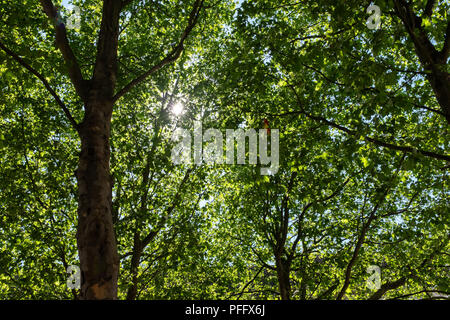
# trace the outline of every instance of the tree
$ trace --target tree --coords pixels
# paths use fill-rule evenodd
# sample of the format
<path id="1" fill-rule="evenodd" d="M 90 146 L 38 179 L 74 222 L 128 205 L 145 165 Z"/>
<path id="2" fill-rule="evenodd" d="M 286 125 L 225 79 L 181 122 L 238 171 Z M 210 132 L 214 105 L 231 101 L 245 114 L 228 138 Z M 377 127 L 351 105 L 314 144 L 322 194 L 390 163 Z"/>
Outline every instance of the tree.
<path id="1" fill-rule="evenodd" d="M 121 14 L 132 1 L 104 0 L 101 11 L 101 23 L 98 35 L 94 65 L 91 78 L 84 75 L 69 41 L 65 24 L 57 22 L 57 11 L 51 0 L 41 0 L 42 8 L 50 21 L 54 23 L 55 43 L 61 54 L 67 67 L 67 74 L 78 98 L 84 106 L 83 118 L 80 124 L 74 119 L 66 105 L 43 75 L 8 47 L 10 39 L 2 40 L 0 46 L 3 51 L 32 74 L 37 77 L 63 110 L 73 128 L 77 131 L 81 142 L 81 147 L 76 174 L 78 189 L 78 215 L 77 242 L 82 274 L 81 299 L 115 299 L 117 295 L 117 281 L 119 269 L 119 261 L 112 217 L 112 193 L 113 179 L 110 173 L 110 142 L 111 118 L 115 105 L 120 98 L 160 69 L 178 59 L 184 48 L 185 41 L 197 23 L 204 4 L 200 0 L 194 2 L 186 18 L 185 26 L 177 42 L 165 56 L 137 77 L 131 80 L 124 78 L 118 79 L 118 63 L 119 41 Z M 129 82 L 117 91 L 116 84 L 122 85 L 125 81 Z"/>
<path id="2" fill-rule="evenodd" d="M 321 5 L 316 3 L 303 6 L 295 1 L 273 6 L 272 2 L 248 1 L 243 4 L 237 15 L 234 32 L 228 40 L 229 46 L 220 53 L 226 57 L 217 64 L 228 66 L 215 74 L 224 92 L 221 103 L 230 106 L 222 112 L 227 125 L 235 126 L 244 123 L 251 127 L 267 116 L 274 127 L 284 128 L 280 142 L 289 151 L 281 156 L 286 167 L 258 193 L 255 188 L 260 183 L 253 171 L 241 170 L 238 178 L 231 184 L 242 184 L 242 176 L 250 175 L 248 189 L 241 187 L 240 197 L 231 196 L 228 202 L 234 215 L 245 212 L 240 224 L 250 221 L 248 227 L 240 231 L 240 243 L 258 243 L 254 262 L 278 274 L 280 297 L 289 299 L 292 285 L 300 279 L 300 297 L 329 297 L 337 288 L 336 298 L 341 299 L 345 296 L 357 296 L 362 293 L 348 290 L 354 274 L 353 270 L 356 262 L 381 254 L 369 244 L 382 243 L 392 249 L 395 244 L 382 241 L 388 228 L 400 229 L 399 233 L 412 235 L 414 228 L 402 214 L 409 212 L 414 203 L 421 203 L 423 210 L 420 214 L 428 215 L 435 204 L 438 213 L 442 200 L 435 199 L 425 205 L 425 199 L 413 192 L 407 181 L 414 176 L 420 180 L 431 172 L 418 176 L 418 170 L 435 170 L 438 180 L 446 181 L 445 162 L 449 158 L 442 149 L 436 152 L 409 145 L 419 143 L 432 149 L 449 139 L 435 140 L 420 138 L 431 127 L 446 136 L 445 125 L 436 125 L 434 109 L 428 111 L 434 125 L 428 124 L 426 118 L 416 116 L 417 103 L 409 102 L 410 107 L 404 109 L 394 108 L 394 101 L 413 100 L 417 90 L 427 92 L 419 81 L 413 88 L 401 83 L 401 71 L 391 79 L 390 70 L 401 70 L 394 66 L 389 68 L 385 77 L 375 76 L 367 78 L 366 74 L 380 70 L 363 51 L 372 47 L 370 37 L 363 36 L 371 31 L 362 24 L 357 24 L 357 17 L 365 8 L 352 2 L 345 5 L 325 2 Z M 289 203 L 301 218 L 301 203 L 308 209 L 311 205 L 307 199 L 320 199 L 310 187 L 317 186 L 333 195 L 328 181 L 310 180 L 314 173 L 323 175 L 333 169 L 341 179 L 343 174 L 357 178 L 349 192 L 353 197 L 337 197 L 338 207 L 330 210 L 337 219 L 336 223 L 346 221 L 348 230 L 343 230 L 334 225 L 336 232 L 328 229 L 331 221 L 321 216 L 317 223 L 323 228 L 317 237 L 332 238 L 317 257 L 317 261 L 329 260 L 325 274 L 335 273 L 339 279 L 328 278 L 321 294 L 319 290 L 325 281 L 316 275 L 308 275 L 301 271 L 320 267 L 308 261 L 308 236 L 298 237 L 306 242 L 300 252 L 290 251 L 289 238 L 302 228 L 291 230 L 300 219 L 291 222 Z M 308 187 L 305 201 L 297 200 L 289 191 L 290 174 L 299 168 L 311 168 L 312 174 L 299 177 Z M 417 255 L 429 263 L 428 256 L 434 252 L 433 247 L 447 244 L 448 234 L 440 232 L 437 239 L 429 239 L 426 252 L 401 251 L 403 256 Z M 404 286 L 407 272 L 398 270 L 400 278 L 388 283 L 374 297 L 380 298 L 389 291 Z M 315 168 L 308 152 L 325 160 L 323 167 Z M 305 291 L 307 282 L 317 287 L 306 296 Z M 303 258 L 295 268 L 291 266 L 296 255 Z M 299 32 L 309 26 L 310 34 L 297 36 Z M 326 19 L 330 12 L 345 19 Z M 300 272 L 299 276 L 289 275 L 292 268 Z M 391 183 L 395 170 L 402 173 Z M 402 141 L 412 141 L 403 145 L 396 143 L 396 137 Z M 368 87 L 370 81 L 376 81 L 376 87 Z M 335 241 L 346 246 L 334 248 Z M 392 48 L 384 45 L 387 56 Z M 417 268 L 410 265 L 402 258 L 407 268 Z M 360 211 L 358 216 L 351 215 L 351 211 Z M 422 270 L 423 265 L 419 261 L 417 269 Z M 362 59 L 361 67 L 354 63 Z M 382 250 L 386 260 L 388 251 Z M 342 54 L 334 55 L 334 49 Z M 358 278 L 363 275 L 360 268 Z M 326 193 L 320 195 L 326 199 Z"/>

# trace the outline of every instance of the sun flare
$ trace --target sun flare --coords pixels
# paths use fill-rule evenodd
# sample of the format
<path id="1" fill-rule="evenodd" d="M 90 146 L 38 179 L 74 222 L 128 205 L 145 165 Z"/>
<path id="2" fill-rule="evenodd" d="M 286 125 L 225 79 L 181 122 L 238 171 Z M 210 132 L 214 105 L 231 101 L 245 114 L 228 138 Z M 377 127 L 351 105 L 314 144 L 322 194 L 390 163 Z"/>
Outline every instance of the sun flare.
<path id="1" fill-rule="evenodd" d="M 177 116 L 181 115 L 181 114 L 183 111 L 184 107 L 182 103 L 180 102 L 178 102 L 174 104 L 172 108 L 172 113 Z"/>

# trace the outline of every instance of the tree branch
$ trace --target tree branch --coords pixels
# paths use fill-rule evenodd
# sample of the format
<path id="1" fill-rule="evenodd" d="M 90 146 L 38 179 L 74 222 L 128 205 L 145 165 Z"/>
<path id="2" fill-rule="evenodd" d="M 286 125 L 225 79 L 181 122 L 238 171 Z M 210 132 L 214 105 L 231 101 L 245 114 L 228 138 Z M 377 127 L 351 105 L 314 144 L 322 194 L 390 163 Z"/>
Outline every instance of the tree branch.
<path id="1" fill-rule="evenodd" d="M 103 0 L 102 15 L 100 29 L 97 42 L 97 50 L 92 82 L 94 87 L 102 88 L 100 90 L 108 99 L 112 99 L 116 83 L 117 67 L 117 63 L 119 28 L 119 19 L 122 6 L 122 0 Z"/>
<path id="2" fill-rule="evenodd" d="M 264 266 L 262 266 L 257 272 L 254 276 L 250 281 L 246 283 L 242 290 L 237 294 L 233 294 L 227 297 L 225 300 L 229 300 L 232 297 L 236 295 L 238 296 L 236 300 L 239 300 L 244 293 L 246 289 L 258 276 L 264 268 Z"/>
<path id="3" fill-rule="evenodd" d="M 324 292 L 318 295 L 317 299 L 315 300 L 320 300 L 324 299 L 328 297 L 337 289 L 339 285 L 339 281 L 338 281 L 335 283 Z"/>
<path id="4" fill-rule="evenodd" d="M 156 229 L 151 231 L 141 242 L 142 248 L 145 248 L 154 238 L 159 232 L 167 218 L 175 208 L 178 204 L 180 196 L 180 192 L 185 184 L 189 178 L 192 169 L 188 169 L 183 179 L 178 188 L 177 192 L 174 197 L 174 199 L 171 206 L 167 208 L 165 216 L 162 221 Z"/>
<path id="5" fill-rule="evenodd" d="M 337 129 L 347 134 L 358 138 L 362 137 L 366 141 L 385 148 L 398 151 L 410 153 L 418 153 L 422 155 L 440 160 L 450 161 L 450 155 L 441 154 L 425 150 L 419 149 L 409 146 L 401 146 L 379 140 L 379 139 L 366 136 L 361 136 L 357 131 L 349 129 L 325 118 L 320 116 L 315 116 L 303 110 L 300 99 L 295 89 L 290 85 L 289 87 L 291 88 L 296 96 L 299 105 L 302 109 L 296 111 L 292 111 L 280 114 L 275 114 L 265 113 L 269 116 L 276 117 L 290 115 L 295 115 L 302 114 L 306 116 L 306 117 L 315 121 L 321 122 L 327 125 Z"/>
<path id="6" fill-rule="evenodd" d="M 425 29 L 422 25 L 423 19 L 415 14 L 411 6 L 411 3 L 404 0 L 394 0 L 395 15 L 399 17 L 411 39 L 414 44 L 416 54 L 422 66 L 427 72 L 427 78 L 435 94 L 437 100 L 441 107 L 442 111 L 445 115 L 447 121 L 450 125 L 450 89 L 449 74 L 445 71 L 446 67 L 446 62 L 448 55 L 448 41 L 450 26 L 447 26 L 447 33 L 444 40 L 444 46 L 442 51 L 438 51 L 435 46 L 431 41 Z M 427 7 L 432 5 L 429 0 Z"/>
<path id="7" fill-rule="evenodd" d="M 435 47 L 430 40 L 423 27 L 422 26 L 422 18 L 417 16 L 411 7 L 409 3 L 404 0 L 394 0 L 395 11 L 397 16 L 398 16 L 404 25 L 414 44 L 415 45 L 417 54 L 421 62 L 426 70 L 429 70 L 434 63 L 438 52 Z"/>
<path id="8" fill-rule="evenodd" d="M 330 37 L 335 36 L 350 30 L 356 25 L 356 23 L 352 23 L 354 24 L 349 25 L 349 27 L 341 29 L 335 32 L 316 35 L 312 35 L 300 37 L 298 37 L 290 41 L 290 43 L 293 43 L 297 41 L 302 41 L 312 39 L 325 39 Z"/>
<path id="9" fill-rule="evenodd" d="M 363 136 L 364 140 L 365 140 L 379 146 L 387 148 L 393 150 L 411 153 L 415 153 L 416 152 L 428 157 L 431 157 L 439 160 L 443 160 L 450 161 L 450 155 L 440 154 L 408 146 L 401 146 L 386 142 L 380 140 L 372 137 Z M 328 125 L 346 133 L 353 136 L 358 136 L 358 132 L 339 125 L 322 117 L 313 116 L 305 112 L 303 113 L 309 118 L 318 121 L 320 121 Z"/>
<path id="10" fill-rule="evenodd" d="M 51 94 L 62 109 L 72 126 L 75 130 L 79 131 L 79 126 L 64 103 L 62 101 L 55 91 L 51 87 L 47 80 L 36 70 L 27 63 L 15 53 L 9 49 L 0 41 L 0 47 L 6 54 L 10 56 L 15 60 L 21 65 L 34 75 L 41 81 L 49 93 Z"/>
<path id="11" fill-rule="evenodd" d="M 280 221 L 280 240 L 277 244 L 278 250 L 280 250 L 280 253 L 285 244 L 288 235 L 289 217 L 289 204 L 290 194 L 294 185 L 294 182 L 297 176 L 297 171 L 293 171 L 291 175 L 290 180 L 288 184 L 286 193 L 284 197 L 283 198 L 281 207 L 282 217 L 282 221 Z"/>
<path id="12" fill-rule="evenodd" d="M 62 54 L 68 68 L 69 76 L 74 86 L 77 93 L 84 102 L 86 98 L 86 86 L 84 85 L 85 81 L 83 79 L 79 65 L 75 56 L 72 50 L 68 41 L 65 25 L 62 23 L 58 25 L 56 23 L 57 15 L 57 11 L 53 4 L 51 0 L 40 0 L 42 6 L 44 11 L 50 20 L 54 23 L 55 27 L 56 35 L 55 39 L 57 48 L 59 49 Z"/>
<path id="13" fill-rule="evenodd" d="M 450 292 L 443 291 L 437 290 L 423 290 L 416 292 L 399 296 L 398 296 L 392 299 L 397 299 L 404 298 L 412 296 L 423 293 L 435 293 L 447 295 L 450 295 Z M 447 297 L 443 296 L 437 296 L 439 297 L 435 297 L 435 299 L 448 299 L 448 296 Z M 431 297 L 430 299 L 432 299 Z"/>
<path id="14" fill-rule="evenodd" d="M 350 283 L 352 269 L 358 257 L 361 248 L 364 242 L 366 234 L 368 231 L 372 222 L 378 218 L 376 214 L 379 209 L 386 198 L 389 192 L 391 187 L 391 182 L 389 185 L 383 189 L 385 189 L 382 195 L 370 213 L 366 222 L 362 228 L 361 232 L 359 236 L 356 244 L 351 258 L 347 266 L 345 273 L 345 278 L 344 283 L 339 293 L 338 292 L 337 300 L 341 300 L 343 297 Z M 391 181 L 392 182 L 399 172 L 405 158 L 405 154 L 403 154 L 397 169 L 396 173 L 392 176 Z"/>
<path id="15" fill-rule="evenodd" d="M 275 267 L 268 264 L 264 261 L 255 249 L 251 246 L 250 248 L 257 258 L 261 264 L 263 266 L 268 269 L 275 271 L 276 269 Z"/>
<path id="16" fill-rule="evenodd" d="M 405 152 L 410 153 L 418 153 L 428 157 L 434 158 L 440 160 L 450 161 L 450 155 L 441 154 L 408 146 L 401 146 L 390 143 L 385 142 L 372 137 L 362 136 L 365 140 L 379 146 L 387 148 L 393 150 Z M 352 130 L 319 116 L 314 116 L 304 111 L 293 111 L 285 113 L 276 115 L 272 114 L 268 114 L 271 116 L 280 116 L 296 114 L 303 114 L 307 117 L 313 120 L 318 121 L 344 132 L 352 136 L 360 137 L 357 131 Z"/>
<path id="17" fill-rule="evenodd" d="M 376 291 L 373 295 L 369 297 L 369 300 L 378 300 L 382 298 L 382 297 L 387 291 L 396 289 L 402 286 L 406 283 L 407 279 L 413 277 L 416 271 L 421 269 L 425 267 L 429 262 L 431 262 L 434 257 L 440 250 L 443 247 L 447 244 L 449 238 L 447 238 L 431 252 L 431 254 L 424 259 L 421 264 L 417 267 L 415 271 L 411 270 L 408 274 L 395 281 L 386 283 L 382 285 L 380 289 Z M 402 296 L 394 298 L 394 299 L 406 297 L 417 294 L 418 293 L 412 293 L 414 294 L 409 294 Z M 428 290 L 422 291 L 424 292 Z M 418 292 L 421 293 L 423 292 Z"/>
<path id="18" fill-rule="evenodd" d="M 442 111 L 427 107 L 427 106 L 415 104 L 414 105 L 416 108 L 428 110 L 428 111 L 433 112 L 440 115 L 441 116 L 445 117 L 445 115 Z"/>
<path id="19" fill-rule="evenodd" d="M 402 286 L 406 283 L 407 278 L 405 277 L 401 277 L 401 278 L 397 280 L 392 282 L 388 282 L 382 285 L 373 295 L 369 297 L 369 300 L 378 300 L 382 298 L 382 297 L 387 291 L 396 289 Z"/>
<path id="20" fill-rule="evenodd" d="M 142 82 L 148 77 L 162 68 L 166 65 L 171 63 L 177 60 L 180 56 L 184 48 L 184 42 L 196 24 L 203 4 L 203 0 L 196 0 L 190 14 L 189 18 L 188 23 L 179 41 L 178 45 L 175 46 L 167 56 L 148 70 L 130 82 L 117 92 L 113 98 L 113 103 L 119 99 L 134 87 Z"/>
<path id="21" fill-rule="evenodd" d="M 135 0 L 122 0 L 121 9 L 122 10 L 129 4 Z"/>
<path id="22" fill-rule="evenodd" d="M 325 202 L 333 198 L 339 194 L 345 187 L 350 180 L 350 178 L 347 178 L 345 182 L 329 195 L 324 198 L 316 200 L 316 201 L 309 202 L 303 209 L 299 215 L 298 220 L 297 234 L 295 239 L 291 247 L 289 255 L 289 259 L 292 260 L 294 256 L 296 248 L 300 240 L 301 234 L 301 227 L 302 221 L 307 211 L 312 205 L 316 203 Z"/>
<path id="23" fill-rule="evenodd" d="M 446 61 L 448 59 L 450 52 L 450 21 L 448 21 L 446 31 L 446 33 L 442 50 L 440 52 L 441 57 L 442 61 Z"/>
<path id="24" fill-rule="evenodd" d="M 431 16 L 433 12 L 434 7 L 436 3 L 436 0 L 428 0 L 424 11 L 423 16 L 426 16 L 431 17 Z"/>

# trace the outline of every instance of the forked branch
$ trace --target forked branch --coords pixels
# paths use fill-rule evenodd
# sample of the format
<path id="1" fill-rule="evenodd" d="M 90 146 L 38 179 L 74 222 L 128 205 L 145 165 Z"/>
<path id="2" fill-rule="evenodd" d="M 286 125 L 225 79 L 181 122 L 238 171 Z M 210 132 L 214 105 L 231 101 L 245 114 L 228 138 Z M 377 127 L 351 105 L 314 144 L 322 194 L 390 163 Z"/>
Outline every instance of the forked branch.
<path id="1" fill-rule="evenodd" d="M 171 63 L 177 60 L 180 56 L 184 48 L 184 42 L 191 32 L 198 21 L 199 15 L 203 5 L 204 0 L 196 0 L 192 9 L 189 16 L 188 23 L 177 45 L 168 53 L 166 57 L 154 65 L 148 70 L 130 82 L 117 92 L 113 99 L 114 102 L 119 99 L 128 92 L 134 87 L 142 82 L 146 79 L 151 75 L 156 72 L 162 68 L 166 65 Z"/>

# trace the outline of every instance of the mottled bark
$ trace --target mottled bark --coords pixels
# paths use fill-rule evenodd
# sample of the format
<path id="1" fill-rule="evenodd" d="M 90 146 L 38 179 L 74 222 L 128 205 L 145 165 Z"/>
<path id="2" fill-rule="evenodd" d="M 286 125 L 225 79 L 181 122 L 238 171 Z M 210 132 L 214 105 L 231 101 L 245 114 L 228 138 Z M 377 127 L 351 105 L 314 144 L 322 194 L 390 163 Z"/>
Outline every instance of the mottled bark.
<path id="1" fill-rule="evenodd" d="M 97 46 L 96 62 L 92 79 L 86 83 L 85 112 L 83 121 L 80 126 L 81 149 L 77 171 L 78 191 L 78 217 L 77 242 L 82 276 L 81 283 L 81 299 L 117 299 L 117 285 L 119 266 L 119 261 L 112 217 L 112 190 L 113 182 L 110 173 L 110 129 L 117 70 L 117 56 L 119 25 L 119 17 L 122 4 L 121 0 L 104 0 L 101 26 Z"/>
<path id="2" fill-rule="evenodd" d="M 79 195 L 77 241 L 82 275 L 81 298 L 86 299 L 117 299 L 117 283 L 119 264 L 116 242 L 112 219 L 112 180 L 109 169 L 110 153 L 110 121 L 112 109 L 112 103 L 95 97 L 91 105 L 87 107 L 86 115 L 80 129 L 81 145 L 81 150 L 77 172 L 78 190 Z"/>

